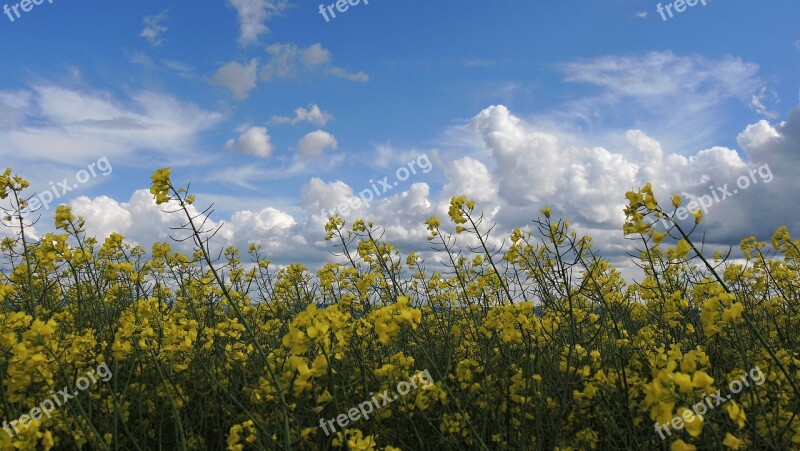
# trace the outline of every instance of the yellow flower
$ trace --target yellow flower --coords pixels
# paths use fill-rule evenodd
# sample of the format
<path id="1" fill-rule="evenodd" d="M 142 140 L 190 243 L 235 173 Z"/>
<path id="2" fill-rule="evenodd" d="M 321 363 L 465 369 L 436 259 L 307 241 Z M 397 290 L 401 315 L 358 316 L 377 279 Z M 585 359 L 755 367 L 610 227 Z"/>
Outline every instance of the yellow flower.
<path id="1" fill-rule="evenodd" d="M 72 215 L 70 206 L 65 205 L 61 205 L 57 207 L 55 218 L 55 227 L 58 229 L 66 230 L 69 224 L 75 220 L 74 214 Z"/>
<path id="2" fill-rule="evenodd" d="M 695 387 L 707 390 L 710 388 L 714 381 L 715 380 L 703 371 L 698 371 L 693 374 L 692 382 Z"/>
<path id="3" fill-rule="evenodd" d="M 52 434 L 50 431 L 46 431 L 43 436 L 42 439 L 41 443 L 45 450 L 49 450 L 53 448 L 55 444 Z"/>
<path id="4" fill-rule="evenodd" d="M 691 212 L 695 219 L 695 224 L 699 224 L 701 221 L 703 216 L 703 212 L 702 210 L 698 210 L 694 212 Z"/>
<path id="5" fill-rule="evenodd" d="M 742 441 L 737 438 L 730 433 L 726 433 L 725 439 L 723 440 L 722 444 L 731 449 L 737 450 L 739 449 L 742 442 Z"/>
<path id="6" fill-rule="evenodd" d="M 683 418 L 684 422 L 684 427 L 691 437 L 697 437 L 701 434 L 703 427 L 704 421 L 702 416 L 693 414 L 694 412 L 686 408 L 682 408 L 678 410 L 678 414 Z"/>
<path id="7" fill-rule="evenodd" d="M 688 374 L 680 373 L 676 373 L 673 378 L 673 381 L 679 386 L 682 393 L 687 393 L 691 392 L 694 388 L 690 377 Z"/>
<path id="8" fill-rule="evenodd" d="M 685 240 L 681 239 L 678 243 L 675 252 L 676 257 L 682 259 L 686 257 L 691 248 L 690 244 Z"/>
<path id="9" fill-rule="evenodd" d="M 726 321 L 731 321 L 736 319 L 740 317 L 743 311 L 744 307 L 742 303 L 733 303 L 730 308 L 725 310 L 722 315 L 722 319 Z"/>
<path id="10" fill-rule="evenodd" d="M 736 401 L 732 400 L 725 404 L 725 408 L 729 415 L 730 419 L 736 423 L 741 430 L 744 426 L 746 421 L 746 416 L 744 410 Z"/>
<path id="11" fill-rule="evenodd" d="M 169 189 L 170 191 L 170 177 L 171 169 L 168 167 L 159 169 L 151 176 L 152 183 L 151 185 L 150 192 L 154 195 L 157 204 L 161 204 L 170 200 Z"/>

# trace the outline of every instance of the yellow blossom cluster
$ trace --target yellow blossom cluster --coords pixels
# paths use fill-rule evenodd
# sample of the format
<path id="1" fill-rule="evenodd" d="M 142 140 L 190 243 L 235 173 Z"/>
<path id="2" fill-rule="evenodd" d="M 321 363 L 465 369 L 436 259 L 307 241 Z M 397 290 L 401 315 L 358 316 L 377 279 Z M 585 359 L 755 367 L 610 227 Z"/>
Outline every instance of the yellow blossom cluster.
<path id="1" fill-rule="evenodd" d="M 415 450 L 428 449 L 795 449 L 800 447 L 800 349 L 797 332 L 800 328 L 800 242 L 783 226 L 766 242 L 750 236 L 741 241 L 739 261 L 707 255 L 680 224 L 663 231 L 656 224 L 682 203 L 676 195 L 670 207 L 659 205 L 650 185 L 629 194 L 623 234 L 636 241 L 642 279 L 631 284 L 566 221 L 557 220 L 548 206 L 532 225 L 514 230 L 499 249 L 475 202 L 461 195 L 450 202 L 449 224 L 435 216 L 425 222 L 432 254 L 421 251 L 407 254 L 383 239 L 385 231 L 362 219 L 349 224 L 335 215 L 322 232 L 341 258 L 313 272 L 299 263 L 276 268 L 256 242 L 244 253 L 232 247 L 212 253 L 187 189 L 174 186 L 167 167 L 153 174 L 151 191 L 157 204 L 169 203 L 168 214 L 179 214 L 188 239 L 177 245 L 160 242 L 145 250 L 115 233 L 100 241 L 85 234 L 84 221 L 64 205 L 56 209 L 56 231 L 33 241 L 24 220 L 2 240 L 0 282 L 0 422 L 18 419 L 53 391 L 74 384 L 76 377 L 105 362 L 115 376 L 68 401 L 50 416 L 35 419 L 13 436 L 0 429 L 0 450 L 41 449 Z M 370 400 L 383 400 L 369 417 L 327 436 L 318 425 Z M 8 171 L 0 175 L 0 199 L 23 199 L 27 182 Z M 727 384 L 757 366 L 765 379 L 732 394 Z M 696 416 L 691 409 L 710 396 L 731 394 L 723 406 Z M 663 441 L 652 425 L 686 417 L 685 426 Z M 422 371 L 432 376 L 429 383 L 415 383 L 404 396 L 392 397 L 401 381 L 419 381 Z M 13 201 L 9 216 L 19 215 L 25 204 Z"/>

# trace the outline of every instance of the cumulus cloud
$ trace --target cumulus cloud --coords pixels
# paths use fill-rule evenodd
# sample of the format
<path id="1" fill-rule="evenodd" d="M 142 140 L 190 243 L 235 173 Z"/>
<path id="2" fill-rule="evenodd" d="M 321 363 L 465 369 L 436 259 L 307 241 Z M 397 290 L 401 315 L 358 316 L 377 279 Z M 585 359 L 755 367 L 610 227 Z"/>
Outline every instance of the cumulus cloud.
<path id="1" fill-rule="evenodd" d="M 559 215 L 577 222 L 587 232 L 593 235 L 605 230 L 623 251 L 618 233 L 624 218 L 625 192 L 652 182 L 656 196 L 668 204 L 669 194 L 681 194 L 688 202 L 715 193 L 720 197 L 722 187 L 733 193 L 709 207 L 703 226 L 711 243 L 736 244 L 742 237 L 755 233 L 768 237 L 782 222 L 798 226 L 798 220 L 791 215 L 800 205 L 794 194 L 800 185 L 790 174 L 800 168 L 800 157 L 795 150 L 800 144 L 800 110 L 795 110 L 777 127 L 764 120 L 746 127 L 737 139 L 745 157 L 736 150 L 715 145 L 686 155 L 665 151 L 663 145 L 640 129 L 626 132 L 627 144 L 633 151 L 624 155 L 604 148 L 575 145 L 556 134 L 543 131 L 514 115 L 505 106 L 492 106 L 482 111 L 472 119 L 469 126 L 479 134 L 496 165 L 493 175 L 504 212 L 498 217 L 507 228 L 517 224 L 524 217 L 514 212 L 529 212 L 549 204 L 557 209 Z M 469 186 L 458 186 L 456 182 L 459 166 L 474 163 L 464 160 L 446 171 L 449 180 L 446 192 L 476 190 Z M 479 174 L 479 179 L 486 179 L 480 168 L 474 167 L 468 172 Z M 614 248 L 615 243 L 602 243 L 601 247 Z M 757 225 L 751 220 L 758 217 Z"/>
<path id="2" fill-rule="evenodd" d="M 636 185 L 638 168 L 635 162 L 627 161 L 621 155 L 612 153 L 601 147 L 582 147 L 565 144 L 554 134 L 535 130 L 503 106 L 494 106 L 484 110 L 474 117 L 470 124 L 471 128 L 480 134 L 496 165 L 495 173 L 500 197 L 511 206 L 518 207 L 555 204 L 584 221 L 594 224 L 621 224 L 623 219 L 624 193 Z"/>
<path id="3" fill-rule="evenodd" d="M 761 120 L 757 123 L 748 125 L 744 131 L 738 135 L 737 140 L 738 144 L 745 150 L 762 148 L 771 142 L 780 139 L 780 134 L 767 120 Z"/>
<path id="4" fill-rule="evenodd" d="M 259 242 L 266 237 L 281 238 L 288 238 L 292 236 L 296 225 L 295 219 L 289 214 L 272 207 L 267 207 L 259 211 L 244 210 L 235 212 L 228 223 L 229 227 L 221 235 L 231 241 Z M 302 246 L 306 244 L 305 239 L 298 236 L 299 240 L 293 240 L 292 246 Z"/>
<path id="5" fill-rule="evenodd" d="M 385 228 L 387 234 L 386 238 L 409 249 L 417 249 L 426 247 L 426 227 L 423 222 L 435 212 L 446 215 L 447 207 L 445 202 L 437 207 L 431 198 L 430 187 L 425 183 L 413 183 L 409 186 L 376 198 L 370 202 L 369 209 L 359 199 L 360 187 L 355 189 L 342 181 L 326 182 L 315 176 L 301 189 L 301 205 L 308 215 L 304 229 L 310 242 L 315 242 L 318 247 L 323 248 L 330 245 L 320 239 L 329 212 L 336 212 L 349 221 L 359 218 L 366 218 Z M 370 190 L 369 183 L 363 189 Z M 339 207 L 346 204 L 345 210 Z"/>
<path id="6" fill-rule="evenodd" d="M 74 213 L 85 218 L 88 226 L 87 231 L 93 236 L 105 238 L 115 232 L 124 234 L 129 232 L 134 223 L 131 211 L 115 200 L 107 196 L 102 196 L 92 199 L 81 195 L 70 203 Z M 132 195 L 132 201 L 145 205 L 150 204 L 149 199 L 152 199 L 152 195 L 148 196 L 149 191 L 139 190 Z M 132 210 L 142 211 L 138 207 Z M 159 224 L 161 220 L 154 223 Z"/>
<path id="7" fill-rule="evenodd" d="M 234 61 L 229 62 L 218 69 L 211 81 L 214 84 L 223 86 L 232 92 L 236 99 L 242 100 L 248 96 L 250 91 L 256 87 L 257 79 L 257 59 L 252 59 L 248 64 L 244 65 Z"/>
<path id="8" fill-rule="evenodd" d="M 423 179 L 410 181 L 375 198 L 368 209 L 356 203 L 345 216 L 350 220 L 363 216 L 386 228 L 385 238 L 407 251 L 427 248 L 424 220 L 434 214 L 446 219 L 449 197 L 463 193 L 478 201 L 478 210 L 487 212 L 487 224 L 497 221 L 491 245 L 499 245 L 512 228 L 529 224 L 538 209 L 551 204 L 556 216 L 568 219 L 593 238 L 606 255 L 624 261 L 631 245 L 621 235 L 626 192 L 652 181 L 656 195 L 666 203 L 670 194 L 679 193 L 688 201 L 708 193 L 710 188 L 728 185 L 732 191 L 740 177 L 756 173 L 757 182 L 711 207 L 702 226 L 712 246 L 734 244 L 747 235 L 769 236 L 779 225 L 800 226 L 795 214 L 800 205 L 795 195 L 800 185 L 793 176 L 800 167 L 800 110 L 792 111 L 784 121 L 774 124 L 765 119 L 744 127 L 738 137 L 739 150 L 721 146 L 708 146 L 677 153 L 675 147 L 653 137 L 647 128 L 627 130 L 619 149 L 612 149 L 549 129 L 534 119 L 520 117 L 501 104 L 478 111 L 461 131 L 481 147 L 469 155 L 461 154 L 442 165 L 442 174 L 417 174 L 435 178 L 436 193 Z M 249 240 L 264 244 L 275 261 L 301 261 L 315 267 L 329 258 L 330 243 L 322 241 L 325 212 L 356 199 L 360 191 L 370 188 L 371 181 L 327 181 L 315 176 L 302 187 L 299 205 L 292 209 L 267 205 L 231 211 L 219 239 L 222 243 L 245 247 Z M 170 220 L 164 219 L 145 189 L 123 204 L 108 198 L 80 198 L 73 202 L 99 233 L 122 228 L 142 243 L 166 238 L 166 234 L 153 234 L 153 227 L 169 233 Z M 227 148 L 266 157 L 273 152 L 267 129 L 263 127 L 250 127 L 228 142 Z M 298 162 L 334 147 L 335 137 L 319 129 L 305 136 L 298 144 Z M 232 170 L 223 176 L 232 181 L 261 180 L 268 175 L 263 165 L 252 165 Z M 99 102 L 80 109 L 89 117 L 115 117 L 114 102 Z M 6 102 L 22 110 L 22 117 L 38 99 L 18 93 L 8 93 Z M 309 120 L 314 105 L 278 123 Z M 774 180 L 767 182 L 765 164 L 769 164 Z"/>
<path id="9" fill-rule="evenodd" d="M 74 199 L 70 204 L 74 214 L 82 216 L 86 219 L 86 227 L 87 233 L 100 239 L 106 238 L 113 232 L 121 233 L 134 243 L 150 247 L 152 243 L 160 241 L 170 241 L 170 227 L 179 226 L 182 218 L 177 215 L 162 214 L 162 207 L 156 204 L 152 194 L 147 190 L 136 190 L 127 202 L 119 202 L 104 195 L 93 199 L 83 196 Z M 200 213 L 191 205 L 189 210 L 195 214 Z M 210 220 L 209 225 L 215 227 L 216 223 Z"/>
<path id="10" fill-rule="evenodd" d="M 169 28 L 161 24 L 166 18 L 168 11 L 168 9 L 156 15 L 143 17 L 144 27 L 140 35 L 140 36 L 145 38 L 151 46 L 160 46 L 165 40 L 162 36 Z"/>
<path id="11" fill-rule="evenodd" d="M 236 151 L 251 154 L 263 158 L 267 158 L 271 156 L 273 150 L 273 146 L 267 128 L 263 127 L 251 127 L 240 135 L 237 139 L 231 138 L 226 143 L 226 148 L 230 151 Z"/>
<path id="12" fill-rule="evenodd" d="M 309 67 L 317 66 L 329 63 L 332 59 L 330 51 L 326 49 L 319 43 L 316 43 L 305 49 L 300 53 L 303 64 Z"/>
<path id="13" fill-rule="evenodd" d="M 266 22 L 273 17 L 282 14 L 285 9 L 290 5 L 286 0 L 229 0 L 229 4 L 235 8 L 237 12 L 240 28 L 239 44 L 243 46 L 258 43 L 260 35 L 269 31 Z"/>
<path id="14" fill-rule="evenodd" d="M 313 177 L 310 181 L 303 186 L 300 193 L 301 205 L 307 212 L 314 213 L 318 212 L 323 209 L 334 209 L 341 203 L 346 201 L 354 196 L 353 189 L 343 181 L 325 182 L 320 177 Z"/>
<path id="15" fill-rule="evenodd" d="M 497 185 L 485 164 L 471 157 L 463 157 L 463 158 L 453 161 L 451 165 L 445 167 L 444 171 L 447 181 L 442 190 L 445 198 L 461 195 L 465 195 L 474 200 L 488 203 L 497 200 Z"/>
<path id="16" fill-rule="evenodd" d="M 302 158 L 312 158 L 317 156 L 327 149 L 334 149 L 338 148 L 338 143 L 334 136 L 327 132 L 322 130 L 319 130 L 309 133 L 299 140 L 297 147 L 299 153 Z"/>
<path id="17" fill-rule="evenodd" d="M 270 123 L 279 124 L 286 124 L 295 125 L 300 122 L 305 121 L 317 126 L 322 127 L 326 126 L 329 122 L 334 120 L 333 115 L 320 109 L 318 105 L 311 103 L 308 109 L 301 107 L 296 109 L 294 117 L 280 116 L 274 116 L 270 119 Z"/>
<path id="18" fill-rule="evenodd" d="M 774 174 L 774 180 L 767 184 L 763 183 L 751 186 L 742 195 L 750 198 L 750 204 L 744 209 L 734 213 L 740 213 L 736 219 L 736 232 L 769 236 L 779 226 L 784 224 L 795 230 L 800 227 L 800 221 L 796 213 L 800 208 L 800 199 L 796 194 L 800 189 L 800 180 L 796 176 L 800 168 L 800 155 L 797 151 L 800 146 L 800 107 L 790 112 L 785 120 L 775 125 L 763 120 L 749 126 L 738 136 L 738 142 L 750 160 L 761 166 L 768 165 Z M 765 170 L 753 179 L 763 178 Z"/>
<path id="19" fill-rule="evenodd" d="M 267 47 L 266 52 L 270 55 L 270 59 L 261 69 L 259 73 L 261 80 L 266 81 L 288 78 L 295 78 L 301 75 L 318 72 L 326 73 L 333 76 L 359 82 L 368 81 L 368 75 L 364 72 L 351 73 L 344 69 L 332 65 L 332 54 L 320 44 L 316 43 L 304 49 L 292 43 L 276 43 Z"/>
<path id="20" fill-rule="evenodd" d="M 179 226 L 186 220 L 182 214 L 171 214 L 166 212 L 169 208 L 157 205 L 149 191 L 142 189 L 134 192 L 128 201 L 119 202 L 104 196 L 93 198 L 83 196 L 73 200 L 70 204 L 74 213 L 85 218 L 87 233 L 101 240 L 116 232 L 123 234 L 128 241 L 149 248 L 156 242 L 169 242 L 179 250 L 187 253 L 191 252 L 191 241 L 176 244 L 170 237 L 181 238 L 188 236 L 188 232 L 174 231 L 169 228 Z M 291 262 L 300 259 L 307 261 L 321 261 L 326 258 L 325 251 L 308 245 L 293 217 L 287 213 L 268 206 L 258 211 L 242 210 L 233 212 L 229 218 L 208 218 L 204 229 L 211 230 L 223 226 L 211 242 L 212 249 L 221 249 L 232 244 L 246 250 L 250 242 L 261 243 L 270 257 L 278 261 Z M 188 207 L 198 224 L 206 219 L 194 205 Z"/>

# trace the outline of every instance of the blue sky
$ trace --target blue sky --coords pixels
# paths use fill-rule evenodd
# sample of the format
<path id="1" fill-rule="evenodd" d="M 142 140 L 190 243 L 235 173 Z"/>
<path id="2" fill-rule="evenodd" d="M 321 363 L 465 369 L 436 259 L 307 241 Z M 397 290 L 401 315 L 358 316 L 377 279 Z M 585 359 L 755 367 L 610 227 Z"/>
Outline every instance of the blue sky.
<path id="1" fill-rule="evenodd" d="M 624 246 L 620 231 L 624 192 L 651 180 L 661 194 L 703 195 L 708 185 L 729 183 L 748 169 L 770 164 L 776 178 L 709 209 L 708 232 L 726 245 L 752 233 L 767 234 L 779 224 L 800 225 L 785 209 L 794 185 L 796 152 L 800 90 L 800 4 L 793 0 L 777 0 L 758 5 L 742 0 L 709 0 L 663 21 L 654 1 L 384 1 L 360 3 L 326 23 L 316 3 L 275 0 L 241 0 L 194 2 L 44 2 L 12 21 L 0 14 L 0 41 L 4 43 L 0 76 L 0 166 L 9 166 L 32 181 L 37 192 L 106 156 L 114 171 L 77 186 L 60 198 L 89 219 L 90 231 L 103 236 L 116 229 L 145 246 L 166 236 L 169 221 L 146 199 L 150 173 L 161 166 L 172 166 L 175 181 L 191 183 L 201 203 L 216 202 L 215 220 L 228 223 L 221 239 L 240 245 L 259 240 L 272 248 L 278 261 L 302 260 L 312 265 L 328 258 L 319 210 L 332 208 L 424 154 L 434 168 L 400 183 L 369 206 L 344 216 L 367 216 L 387 227 L 388 236 L 410 250 L 425 246 L 423 220 L 433 214 L 445 216 L 448 197 L 463 192 L 477 199 L 503 233 L 527 223 L 547 203 L 619 255 Z M 37 233 L 48 231 L 53 208 L 42 211 Z M 772 214 L 754 228 L 750 214 Z"/>

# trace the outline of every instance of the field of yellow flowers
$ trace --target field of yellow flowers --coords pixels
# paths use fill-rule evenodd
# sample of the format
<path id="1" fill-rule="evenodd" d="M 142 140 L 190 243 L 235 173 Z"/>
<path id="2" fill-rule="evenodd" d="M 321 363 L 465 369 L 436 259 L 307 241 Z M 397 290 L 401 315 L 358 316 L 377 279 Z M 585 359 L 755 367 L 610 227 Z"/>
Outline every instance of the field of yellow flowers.
<path id="1" fill-rule="evenodd" d="M 207 230 L 188 190 L 174 186 L 167 168 L 153 174 L 151 192 L 167 213 L 181 216 L 183 226 L 172 235 L 194 242 L 193 255 L 178 253 L 166 242 L 145 250 L 114 234 L 101 243 L 85 234 L 84 221 L 62 205 L 55 214 L 56 233 L 32 240 L 26 198 L 28 183 L 8 170 L 0 176 L 0 196 L 11 206 L 2 219 L 11 236 L 2 241 L 3 269 L 0 287 L 0 421 L 18 421 L 0 432 L 0 449 L 112 449 L 116 450 L 187 449 L 515 450 L 650 449 L 790 449 L 800 447 L 800 347 L 800 243 L 781 227 L 767 244 L 749 236 L 740 243 L 747 261 L 734 264 L 718 254 L 706 255 L 687 229 L 675 225 L 666 235 L 650 225 L 670 209 L 655 200 L 649 185 L 629 194 L 624 233 L 635 243 L 645 278 L 632 286 L 592 248 L 592 242 L 543 209 L 530 231 L 514 230 L 501 253 L 488 244 L 489 229 L 473 202 L 461 196 L 451 199 L 448 227 L 436 216 L 427 221 L 430 245 L 440 254 L 447 270 L 431 271 L 417 254 L 402 255 L 373 223 L 330 218 L 325 235 L 346 263 L 330 263 L 314 274 L 297 264 L 275 270 L 262 249 L 253 244 L 245 255 L 233 247 L 216 256 L 210 249 L 214 230 Z M 422 384 L 351 425 L 326 436 L 321 425 L 424 371 L 429 371 L 432 383 Z M 728 383 L 755 368 L 764 373 L 763 383 L 750 385 L 662 438 L 654 425 L 669 423 L 712 394 L 727 393 Z M 70 386 L 101 364 L 114 376 L 98 382 L 46 415 L 24 417 L 55 391 Z M 681 205 L 676 195 L 669 208 Z"/>

